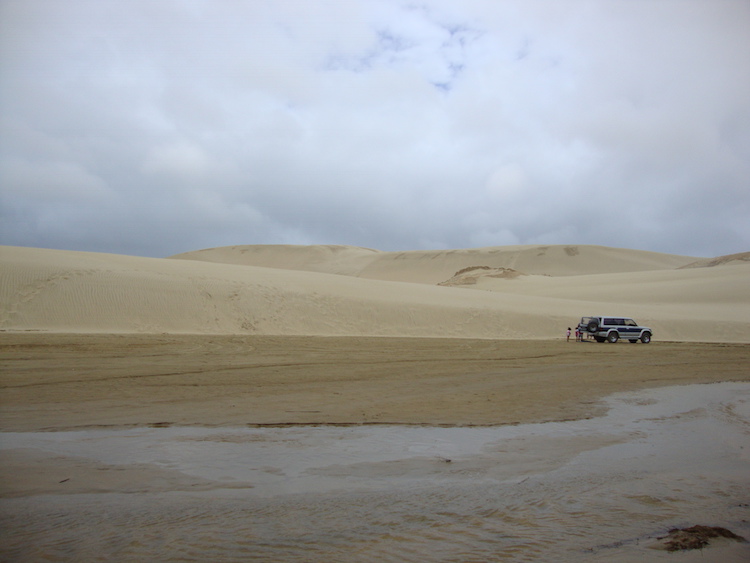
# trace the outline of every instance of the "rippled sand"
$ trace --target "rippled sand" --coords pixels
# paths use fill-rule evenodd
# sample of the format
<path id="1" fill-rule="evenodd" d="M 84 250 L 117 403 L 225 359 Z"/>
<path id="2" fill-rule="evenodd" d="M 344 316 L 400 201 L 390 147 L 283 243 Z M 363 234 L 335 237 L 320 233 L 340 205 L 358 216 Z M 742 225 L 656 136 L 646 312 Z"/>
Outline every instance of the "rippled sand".
<path id="1" fill-rule="evenodd" d="M 750 545 L 722 539 L 701 552 L 671 554 L 657 549 L 670 528 L 700 524 L 725 527 L 750 539 L 750 383 L 677 386 L 611 395 L 606 401 L 607 415 L 578 421 L 472 428 L 409 426 L 307 426 L 274 428 L 200 427 L 141 428 L 58 432 L 4 432 L 0 438 L 4 472 L 0 516 L 6 535 L 0 551 L 2 560 L 37 560 L 429 561 L 747 561 L 750 557 Z"/>

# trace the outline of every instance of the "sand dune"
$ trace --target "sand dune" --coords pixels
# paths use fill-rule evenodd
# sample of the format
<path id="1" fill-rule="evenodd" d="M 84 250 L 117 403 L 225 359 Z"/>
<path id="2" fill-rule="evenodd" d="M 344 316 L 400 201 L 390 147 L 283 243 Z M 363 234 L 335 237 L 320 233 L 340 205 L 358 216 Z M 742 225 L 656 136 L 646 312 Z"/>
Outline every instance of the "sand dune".
<path id="1" fill-rule="evenodd" d="M 193 252 L 166 259 L 0 246 L 0 330 L 73 332 L 403 336 L 528 339 L 560 337 L 583 314 L 629 315 L 655 329 L 655 340 L 750 342 L 750 262 L 743 259 L 718 260 L 715 268 L 708 259 L 593 246 L 526 246 L 444 251 L 385 252 L 348 246 L 239 246 Z M 474 283 L 439 286 L 465 268 L 473 268 Z"/>
<path id="2" fill-rule="evenodd" d="M 172 258 L 330 273 L 382 280 L 436 284 L 447 280 L 460 270 L 472 267 L 506 268 L 529 274 L 560 276 L 672 269 L 695 263 L 697 258 L 651 252 L 588 245 L 576 246 L 542 246 L 536 245 L 493 247 L 454 250 L 387 252 L 348 246 L 257 245 L 214 248 L 177 255 Z"/>
<path id="3" fill-rule="evenodd" d="M 731 254 L 709 259 L 702 259 L 681 267 L 684 268 L 693 268 L 710 267 L 730 265 L 738 265 L 738 264 L 750 262 L 750 252 Z"/>
<path id="4" fill-rule="evenodd" d="M 170 257 L 176 259 L 203 261 L 215 263 L 264 267 L 356 276 L 367 265 L 383 253 L 376 250 L 359 247 L 340 245 L 313 245 L 309 246 L 291 245 L 244 245 L 204 249 L 180 254 Z"/>

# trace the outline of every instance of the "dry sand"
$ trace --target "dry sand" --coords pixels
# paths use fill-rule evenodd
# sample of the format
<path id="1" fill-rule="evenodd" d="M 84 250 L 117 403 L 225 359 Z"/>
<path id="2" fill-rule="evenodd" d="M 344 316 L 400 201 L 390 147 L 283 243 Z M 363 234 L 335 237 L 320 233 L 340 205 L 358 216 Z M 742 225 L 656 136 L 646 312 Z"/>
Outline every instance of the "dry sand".
<path id="1" fill-rule="evenodd" d="M 524 339 L 557 339 L 582 316 L 599 314 L 630 316 L 653 329 L 656 341 L 750 342 L 750 262 L 747 255 L 701 261 L 696 258 L 592 246 L 504 247 L 470 250 L 392 253 L 346 247 L 260 247 L 218 248 L 182 255 L 180 259 L 153 259 L 114 255 L 0 246 L 0 330 L 79 333 L 206 334 L 421 337 Z M 456 283 L 455 274 L 474 267 L 472 284 Z"/>

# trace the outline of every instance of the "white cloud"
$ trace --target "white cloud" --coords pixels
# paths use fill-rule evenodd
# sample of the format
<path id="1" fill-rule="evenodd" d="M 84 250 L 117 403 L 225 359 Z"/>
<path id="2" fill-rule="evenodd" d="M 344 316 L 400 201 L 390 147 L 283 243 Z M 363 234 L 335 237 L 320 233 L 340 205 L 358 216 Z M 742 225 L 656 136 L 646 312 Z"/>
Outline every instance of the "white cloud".
<path id="1" fill-rule="evenodd" d="M 180 181 L 193 183 L 210 181 L 210 174 L 215 167 L 211 157 L 200 147 L 192 143 L 181 141 L 153 147 L 149 152 L 143 165 L 143 171 L 147 173 L 174 177 Z"/>
<path id="2" fill-rule="evenodd" d="M 292 242 L 357 244 L 384 250 L 525 243 L 596 243 L 704 255 L 744 251 L 750 247 L 748 227 L 750 160 L 750 5 L 742 0 L 580 1 L 573 3 L 550 1 L 431 0 L 420 4 L 391 0 L 143 1 L 132 2 L 8 0 L 0 4 L 0 158 L 2 243 L 117 251 L 160 256 L 220 244 Z"/>

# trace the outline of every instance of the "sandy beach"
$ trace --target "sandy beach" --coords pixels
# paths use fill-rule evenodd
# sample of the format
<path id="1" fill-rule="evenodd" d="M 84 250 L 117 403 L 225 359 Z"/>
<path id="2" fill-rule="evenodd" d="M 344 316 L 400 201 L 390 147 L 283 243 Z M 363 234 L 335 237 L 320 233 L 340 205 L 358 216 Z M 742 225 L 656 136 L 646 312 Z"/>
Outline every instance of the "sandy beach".
<path id="1" fill-rule="evenodd" d="M 592 342 L 474 340 L 476 339 L 180 335 L 82 335 L 30 333 L 0 335 L 0 430 L 5 431 L 55 431 L 112 427 L 188 425 L 225 426 L 304 424 L 378 424 L 493 425 L 571 420 L 603 414 L 603 398 L 613 393 L 661 386 L 750 380 L 750 346 L 744 344 L 668 343 L 603 345 Z"/>
<path id="2" fill-rule="evenodd" d="M 673 527 L 722 526 L 747 537 L 750 405 L 750 256 L 688 257 L 592 246 L 534 246 L 395 253 L 349 247 L 246 246 L 204 250 L 164 259 L 0 246 L 0 518 L 15 540 L 0 546 L 4 560 L 87 560 L 102 552 L 112 559 L 156 557 L 162 560 L 209 559 L 221 543 L 223 560 L 346 561 L 419 560 L 438 551 L 446 561 L 469 560 L 672 560 L 658 539 Z M 566 341 L 565 330 L 591 313 L 631 316 L 655 331 L 651 344 Z M 725 561 L 743 561 L 749 555 L 743 544 L 722 538 L 709 546 Z M 51 511 L 65 516 L 62 528 L 44 516 Z M 556 548 L 533 534 L 541 528 Z M 195 515 L 173 522 L 174 511 Z M 313 532 L 306 518 L 325 523 Z M 115 506 L 124 520 L 107 516 Z M 679 561 L 699 560 L 686 552 Z"/>

